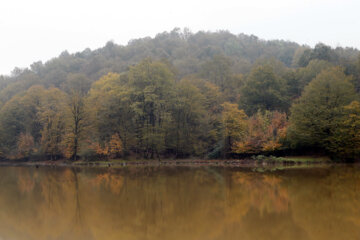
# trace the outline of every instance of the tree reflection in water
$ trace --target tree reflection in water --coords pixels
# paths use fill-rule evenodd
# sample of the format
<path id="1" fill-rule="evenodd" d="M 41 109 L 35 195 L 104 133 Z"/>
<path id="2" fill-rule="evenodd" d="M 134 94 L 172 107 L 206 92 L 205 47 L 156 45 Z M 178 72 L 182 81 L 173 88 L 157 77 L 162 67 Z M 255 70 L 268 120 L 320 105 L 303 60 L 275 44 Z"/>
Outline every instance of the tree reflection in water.
<path id="1" fill-rule="evenodd" d="M 116 169 L 81 169 L 57 168 L 2 167 L 0 171 L 0 211 L 0 237 L 8 239 L 162 239 L 286 239 L 356 239 L 360 234 L 360 213 L 358 208 L 360 201 L 360 169 L 356 167 L 318 168 L 257 173 L 247 169 L 226 168 L 144 167 Z"/>

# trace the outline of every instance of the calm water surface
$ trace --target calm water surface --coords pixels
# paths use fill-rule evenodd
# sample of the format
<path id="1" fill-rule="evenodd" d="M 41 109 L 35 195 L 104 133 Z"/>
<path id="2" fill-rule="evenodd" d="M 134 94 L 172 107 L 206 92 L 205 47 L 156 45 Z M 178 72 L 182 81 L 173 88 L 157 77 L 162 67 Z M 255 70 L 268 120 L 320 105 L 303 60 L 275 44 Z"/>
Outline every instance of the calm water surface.
<path id="1" fill-rule="evenodd" d="M 120 169 L 91 169 L 12 167 L 0 167 L 0 240 L 40 240 L 44 239 L 85 240 L 97 239 L 138 240 L 226 240 L 234 239 L 251 240 L 272 239 L 281 240 L 286 239 L 343 240 L 360 239 L 360 166 L 330 166 L 313 168 L 257 172 L 250 169 L 205 167 L 196 168 L 180 167 L 132 167 Z"/>

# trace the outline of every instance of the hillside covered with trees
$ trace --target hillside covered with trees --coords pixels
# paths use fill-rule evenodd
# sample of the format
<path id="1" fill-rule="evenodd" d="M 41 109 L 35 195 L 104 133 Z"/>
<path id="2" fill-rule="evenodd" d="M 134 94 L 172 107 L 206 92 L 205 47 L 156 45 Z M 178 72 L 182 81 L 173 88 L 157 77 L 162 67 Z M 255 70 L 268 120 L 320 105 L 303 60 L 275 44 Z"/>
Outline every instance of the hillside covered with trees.
<path id="1" fill-rule="evenodd" d="M 360 52 L 353 48 L 332 48 L 320 42 L 313 48 L 292 42 L 275 40 L 267 41 L 243 34 L 235 35 L 225 31 L 192 33 L 188 30 L 175 29 L 156 36 L 133 40 L 124 46 L 109 42 L 102 48 L 95 50 L 86 49 L 73 55 L 63 51 L 58 57 L 44 63 L 35 61 L 28 70 L 15 68 L 10 76 L 0 76 L 0 150 L 2 159 L 21 159 L 38 160 L 67 158 L 74 159 L 144 158 L 148 159 L 197 157 L 202 158 L 239 158 L 253 155 L 314 154 L 328 155 L 337 160 L 355 160 L 360 158 Z"/>

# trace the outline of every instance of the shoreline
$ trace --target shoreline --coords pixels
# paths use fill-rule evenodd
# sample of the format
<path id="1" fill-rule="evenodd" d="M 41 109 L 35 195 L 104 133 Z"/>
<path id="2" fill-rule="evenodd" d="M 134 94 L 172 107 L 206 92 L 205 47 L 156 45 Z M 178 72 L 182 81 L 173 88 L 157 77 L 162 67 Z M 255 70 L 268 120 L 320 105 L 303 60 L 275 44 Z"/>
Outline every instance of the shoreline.
<path id="1" fill-rule="evenodd" d="M 76 161 L 64 160 L 30 161 L 8 160 L 0 161 L 0 166 L 33 166 L 37 167 L 44 166 L 53 166 L 76 167 L 101 167 L 114 168 L 131 166 L 129 167 L 166 166 L 184 166 L 188 167 L 205 166 L 239 167 L 255 167 L 300 167 L 325 165 L 330 166 L 328 165 L 340 164 L 323 158 L 313 158 L 308 157 L 304 158 L 273 158 L 275 159 L 268 158 L 260 160 L 258 159 L 218 159 L 214 160 L 198 159 L 175 159 L 153 160 L 129 160 L 115 159 L 104 161 Z M 348 164 L 346 163 L 339 163 L 341 164 Z"/>

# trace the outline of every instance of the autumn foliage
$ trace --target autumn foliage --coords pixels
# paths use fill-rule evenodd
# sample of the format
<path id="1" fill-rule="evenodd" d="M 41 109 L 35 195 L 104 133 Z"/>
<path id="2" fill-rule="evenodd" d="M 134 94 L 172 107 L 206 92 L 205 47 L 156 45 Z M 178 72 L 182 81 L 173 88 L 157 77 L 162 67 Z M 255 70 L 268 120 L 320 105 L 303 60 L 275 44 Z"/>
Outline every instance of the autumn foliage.
<path id="1" fill-rule="evenodd" d="M 118 134 L 113 134 L 108 142 L 101 144 L 98 142 L 94 142 L 90 140 L 88 142 L 88 148 L 94 152 L 98 157 L 103 158 L 116 158 L 121 156 L 122 154 L 123 148 L 123 144 Z"/>
<path id="2" fill-rule="evenodd" d="M 0 77 L 0 158 L 10 159 L 47 160 L 67 159 L 76 160 L 88 160 L 122 158 L 152 159 L 173 158 L 233 158 L 259 154 L 272 155 L 293 153 L 302 155 L 304 149 L 340 160 L 360 159 L 360 109 L 359 105 L 360 79 L 360 58 L 351 50 L 332 49 L 321 44 L 312 49 L 279 49 L 258 55 L 262 48 L 248 46 L 235 54 L 240 45 L 234 45 L 232 39 L 214 48 L 210 46 L 217 36 L 226 41 L 229 35 L 203 33 L 189 40 L 177 30 L 170 35 L 162 35 L 154 42 L 150 39 L 133 43 L 131 48 L 125 48 L 110 44 L 98 51 L 88 51 L 71 55 L 67 53 L 45 64 L 36 63 L 26 70 L 17 69 L 11 77 Z M 161 39 L 170 44 L 165 48 L 153 48 L 152 42 L 156 45 Z M 255 38 L 246 40 L 240 36 L 239 41 L 247 44 L 253 41 L 268 48 Z M 192 42 L 189 46 L 195 52 L 175 47 Z M 206 43 L 206 47 L 199 52 L 192 45 Z M 273 47 L 285 44 L 278 41 Z M 338 53 L 342 58 L 333 58 Z"/>
<path id="3" fill-rule="evenodd" d="M 34 143 L 34 139 L 30 134 L 26 133 L 21 133 L 18 139 L 17 146 L 18 151 L 17 149 L 18 154 L 17 157 L 22 158 L 26 158 L 28 157 L 34 152 L 35 148 Z"/>
<path id="4" fill-rule="evenodd" d="M 254 115 L 248 119 L 247 124 L 247 131 L 245 135 L 241 140 L 237 141 L 233 144 L 232 148 L 235 153 L 251 153 L 270 152 L 281 149 L 282 145 L 282 142 L 286 136 L 287 123 L 286 114 L 275 111 L 273 112 L 267 111 L 263 113 L 259 112 Z"/>

